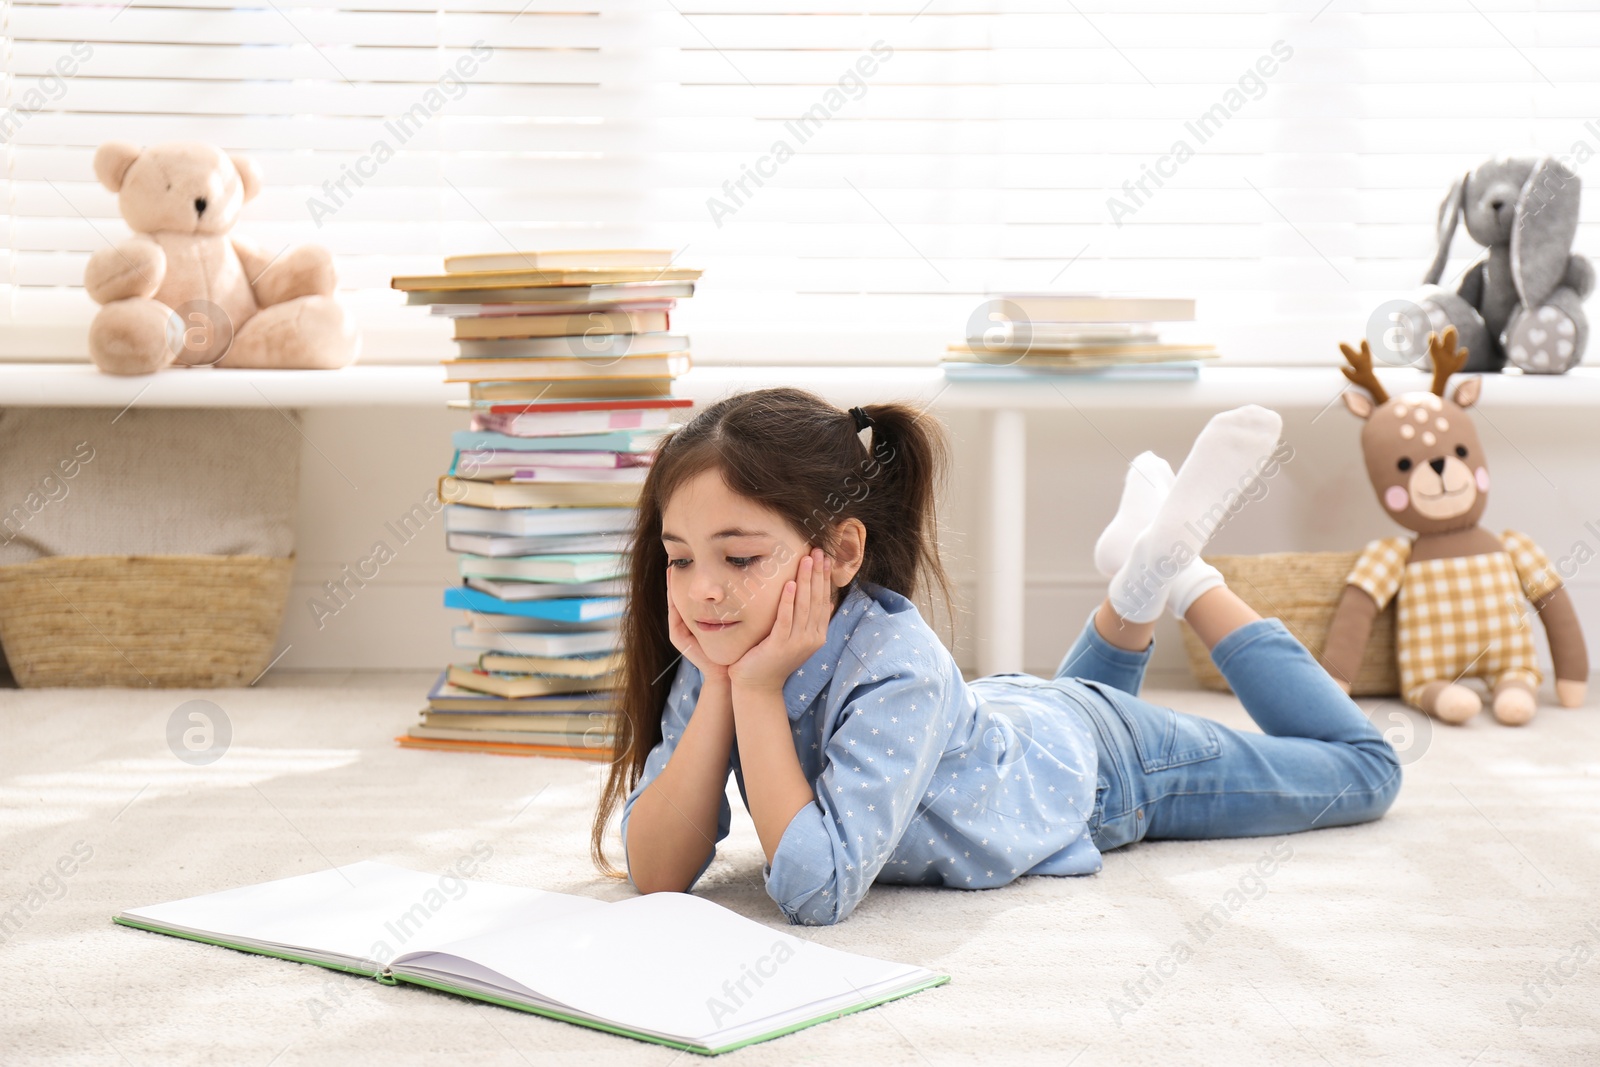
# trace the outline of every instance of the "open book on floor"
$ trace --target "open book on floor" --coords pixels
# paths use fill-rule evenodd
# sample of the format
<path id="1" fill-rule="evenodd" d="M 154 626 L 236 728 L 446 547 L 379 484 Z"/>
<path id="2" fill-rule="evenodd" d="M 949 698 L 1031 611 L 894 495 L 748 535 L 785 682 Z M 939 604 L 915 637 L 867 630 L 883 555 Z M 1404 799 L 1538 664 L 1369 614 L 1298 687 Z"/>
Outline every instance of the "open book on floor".
<path id="1" fill-rule="evenodd" d="M 411 983 L 710 1056 L 772 1038 L 949 981 L 949 976 L 808 942 L 688 893 L 653 893 L 610 902 L 574 895 L 415 871 L 382 863 L 366 862 L 124 911 L 113 918 L 122 925 L 377 978 L 385 984 Z"/>

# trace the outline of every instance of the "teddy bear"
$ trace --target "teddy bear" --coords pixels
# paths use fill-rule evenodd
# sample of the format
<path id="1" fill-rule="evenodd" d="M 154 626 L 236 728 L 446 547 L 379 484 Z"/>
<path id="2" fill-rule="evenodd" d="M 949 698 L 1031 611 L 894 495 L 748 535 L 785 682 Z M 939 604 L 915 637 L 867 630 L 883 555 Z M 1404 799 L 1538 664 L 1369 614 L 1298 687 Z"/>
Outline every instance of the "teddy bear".
<path id="1" fill-rule="evenodd" d="M 350 364 L 359 355 L 360 337 L 349 315 L 333 295 L 336 281 L 331 255 L 325 247 L 307 244 L 272 254 L 230 233 L 245 203 L 259 194 L 262 179 L 252 161 L 200 142 L 171 142 L 143 148 L 112 140 L 97 148 L 92 166 L 100 183 L 118 196 L 119 211 L 135 236 L 92 253 L 85 270 L 84 289 L 101 306 L 89 328 L 89 355 L 102 372 L 120 375 L 148 374 L 171 365 L 195 367 L 334 369 Z"/>
<path id="2" fill-rule="evenodd" d="M 1587 258 L 1571 253 L 1579 222 L 1581 179 L 1562 162 L 1548 156 L 1539 158 L 1493 158 L 1455 180 L 1438 209 L 1437 250 L 1415 301 L 1434 332 L 1453 326 L 1470 357 L 1465 371 L 1499 372 L 1507 362 L 1527 373 L 1562 373 L 1582 360 L 1589 328 L 1581 304 L 1593 289 L 1595 274 Z M 1464 271 L 1454 292 L 1439 285 L 1457 227 L 1463 221 L 1468 234 L 1487 250 Z"/>
<path id="3" fill-rule="evenodd" d="M 1493 716 L 1504 725 L 1523 725 L 1536 714 L 1536 691 L 1542 680 L 1532 639 L 1531 613 L 1539 616 L 1548 637 L 1558 702 L 1570 708 L 1583 703 L 1589 671 L 1587 649 L 1572 598 L 1545 551 L 1529 536 L 1510 528 L 1497 535 L 1479 525 L 1490 486 L 1485 453 L 1467 409 L 1477 401 L 1483 378 L 1469 377 L 1447 395 L 1446 380 L 1464 365 L 1468 355 L 1453 327 L 1427 337 L 1433 372 L 1432 388 L 1389 396 L 1372 369 L 1372 351 L 1364 340 L 1359 351 L 1340 345 L 1350 366 L 1340 368 L 1349 380 L 1367 391 L 1346 390 L 1342 395 L 1348 409 L 1364 421 L 1360 439 L 1370 481 L 1386 513 L 1417 536 L 1394 536 L 1370 540 L 1349 573 L 1319 660 L 1346 693 L 1358 669 L 1374 618 L 1392 598 L 1396 604 L 1396 647 L 1402 700 L 1446 723 L 1461 725 L 1481 711 L 1483 699 L 1460 679 L 1476 677 L 1490 687 Z"/>

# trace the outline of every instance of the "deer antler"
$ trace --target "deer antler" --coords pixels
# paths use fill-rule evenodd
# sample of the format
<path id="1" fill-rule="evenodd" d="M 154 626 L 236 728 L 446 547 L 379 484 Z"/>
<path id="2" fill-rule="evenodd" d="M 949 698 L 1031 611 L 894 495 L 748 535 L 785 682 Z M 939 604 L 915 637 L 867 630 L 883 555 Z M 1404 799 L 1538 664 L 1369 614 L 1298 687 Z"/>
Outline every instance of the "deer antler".
<path id="1" fill-rule="evenodd" d="M 1433 379 L 1431 391 L 1441 397 L 1445 397 L 1445 386 L 1449 377 L 1461 369 L 1468 357 L 1468 350 L 1464 348 L 1456 348 L 1457 332 L 1455 326 L 1448 326 L 1441 337 L 1429 332 L 1429 354 L 1433 367 Z"/>
<path id="2" fill-rule="evenodd" d="M 1383 404 L 1388 398 L 1388 394 L 1379 381 L 1372 368 L 1372 354 L 1367 340 L 1362 339 L 1359 353 L 1346 344 L 1341 342 L 1340 347 L 1351 366 L 1340 368 L 1342 372 L 1352 383 L 1368 390 L 1375 406 Z"/>

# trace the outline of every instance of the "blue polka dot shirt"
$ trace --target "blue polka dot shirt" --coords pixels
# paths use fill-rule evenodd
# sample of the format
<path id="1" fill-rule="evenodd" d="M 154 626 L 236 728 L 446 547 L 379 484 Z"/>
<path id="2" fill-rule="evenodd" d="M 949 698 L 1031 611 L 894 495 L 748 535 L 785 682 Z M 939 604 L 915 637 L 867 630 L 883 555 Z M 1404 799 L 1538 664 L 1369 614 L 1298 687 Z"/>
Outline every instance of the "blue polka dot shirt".
<path id="1" fill-rule="evenodd" d="M 955 661 L 909 599 L 891 590 L 857 580 L 831 618 L 824 645 L 785 681 L 784 698 L 800 763 L 816 795 L 789 823 L 763 875 L 767 892 L 793 925 L 829 925 L 848 917 L 873 882 L 979 889 L 1001 886 L 1024 874 L 1079 875 L 1099 872 L 1102 860 L 1086 826 L 1094 805 L 1097 754 L 1087 719 L 1072 706 L 1074 681 L 1005 673 L 965 682 Z M 702 674 L 684 658 L 671 684 L 663 714 L 663 738 L 649 753 L 641 779 L 626 800 L 620 825 L 624 844 L 633 803 L 666 765 L 698 701 Z M 725 839 L 731 826 L 731 805 L 723 795 L 716 842 Z M 736 742 L 729 758 L 748 812 L 749 805 Z M 714 848 L 688 888 L 692 889 L 716 856 Z"/>

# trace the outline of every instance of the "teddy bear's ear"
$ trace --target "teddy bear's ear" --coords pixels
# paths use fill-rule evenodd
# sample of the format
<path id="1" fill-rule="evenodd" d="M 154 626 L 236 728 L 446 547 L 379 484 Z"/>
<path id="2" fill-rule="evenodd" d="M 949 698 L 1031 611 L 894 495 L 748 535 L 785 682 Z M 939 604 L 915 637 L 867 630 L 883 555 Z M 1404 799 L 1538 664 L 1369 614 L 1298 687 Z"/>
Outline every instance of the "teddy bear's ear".
<path id="1" fill-rule="evenodd" d="M 94 171 L 97 178 L 105 188 L 114 193 L 120 191 L 126 172 L 142 151 L 139 147 L 127 142 L 119 141 L 109 141 L 102 144 L 96 151 L 93 162 Z"/>
<path id="2" fill-rule="evenodd" d="M 238 155 L 229 155 L 230 160 L 241 178 L 243 200 L 247 202 L 253 199 L 259 192 L 261 188 L 261 179 L 259 171 L 253 161 L 246 157 Z"/>

